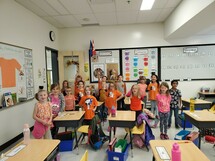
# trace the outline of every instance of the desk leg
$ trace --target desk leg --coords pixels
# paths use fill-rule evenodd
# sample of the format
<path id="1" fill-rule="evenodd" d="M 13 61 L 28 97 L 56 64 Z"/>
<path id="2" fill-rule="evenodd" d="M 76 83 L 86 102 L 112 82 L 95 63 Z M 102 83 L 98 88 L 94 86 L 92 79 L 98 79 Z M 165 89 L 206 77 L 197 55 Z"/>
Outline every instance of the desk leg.
<path id="1" fill-rule="evenodd" d="M 133 149 L 132 138 L 132 134 L 130 129 L 129 128 L 130 134 L 130 138 L 131 150 L 131 156 L 133 159 Z"/>
<path id="2" fill-rule="evenodd" d="M 184 123 L 183 130 L 185 130 L 186 122 L 185 116 L 184 118 Z"/>
<path id="3" fill-rule="evenodd" d="M 110 127 L 109 136 L 109 144 L 111 141 L 111 137 L 112 129 L 111 131 L 112 127 Z"/>
<path id="4" fill-rule="evenodd" d="M 156 161 L 155 160 L 154 154 L 152 160 L 152 161 Z"/>
<path id="5" fill-rule="evenodd" d="M 113 127 L 114 135 L 115 138 L 116 131 L 116 127 Z"/>
<path id="6" fill-rule="evenodd" d="M 75 132 L 75 136 L 76 144 L 74 148 L 77 148 L 77 155 L 79 155 L 79 153 L 78 142 L 76 129 L 73 131 Z"/>
<path id="7" fill-rule="evenodd" d="M 201 149 L 201 130 L 199 128 L 199 141 L 198 148 Z"/>

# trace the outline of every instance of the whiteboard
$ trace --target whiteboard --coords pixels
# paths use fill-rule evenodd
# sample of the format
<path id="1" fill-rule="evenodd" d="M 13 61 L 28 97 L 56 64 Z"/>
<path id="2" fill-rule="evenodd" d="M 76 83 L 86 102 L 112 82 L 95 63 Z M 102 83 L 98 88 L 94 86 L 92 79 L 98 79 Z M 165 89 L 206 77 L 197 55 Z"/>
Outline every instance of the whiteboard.
<path id="1" fill-rule="evenodd" d="M 158 72 L 158 49 L 156 48 L 145 48 L 143 49 L 134 49 L 122 50 L 122 64 L 124 79 L 126 81 L 137 81 L 139 78 L 139 76 L 146 76 L 144 77 L 149 78 L 151 77 L 151 73 L 153 72 L 157 74 Z"/>
<path id="2" fill-rule="evenodd" d="M 185 80 L 200 80 L 211 79 L 215 79 L 215 45 L 207 45 L 203 46 L 193 46 L 179 47 L 175 47 L 161 48 L 161 79 L 164 80 L 170 80 L 174 79 Z"/>

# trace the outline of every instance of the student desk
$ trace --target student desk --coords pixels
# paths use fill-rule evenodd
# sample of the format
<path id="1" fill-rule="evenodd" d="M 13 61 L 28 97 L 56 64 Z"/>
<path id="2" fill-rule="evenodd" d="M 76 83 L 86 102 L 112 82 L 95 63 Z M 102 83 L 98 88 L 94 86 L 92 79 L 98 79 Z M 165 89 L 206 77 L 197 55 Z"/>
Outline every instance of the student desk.
<path id="1" fill-rule="evenodd" d="M 123 111 L 118 111 L 117 110 L 116 115 L 115 117 L 111 117 L 111 115 L 108 116 L 109 123 L 110 129 L 112 129 L 112 127 L 120 127 L 132 129 L 135 125 L 135 121 L 136 115 L 135 111 L 125 111 L 121 110 Z M 132 141 L 131 130 L 130 132 L 130 136 L 131 152 L 133 158 L 133 154 L 132 150 L 133 148 L 132 144 Z M 112 130 L 110 130 L 109 135 L 109 142 L 111 142 L 111 132 Z M 115 128 L 114 129 L 114 136 L 115 134 Z"/>
<path id="2" fill-rule="evenodd" d="M 200 128 L 215 128 L 215 114 L 212 112 L 207 111 L 209 110 L 201 110 L 193 112 L 188 111 L 184 111 L 185 120 L 188 120 L 189 121 L 200 130 Z M 199 148 L 201 148 L 201 137 L 199 133 Z M 184 128 L 185 130 L 185 126 L 184 124 Z"/>
<path id="3" fill-rule="evenodd" d="M 156 147 L 164 147 L 166 150 L 171 160 L 171 151 L 173 143 L 177 142 L 179 145 L 181 153 L 181 161 L 199 161 L 197 160 L 206 161 L 210 161 L 205 155 L 202 151 L 199 150 L 193 142 L 185 140 L 181 141 L 177 140 L 150 140 L 150 144 L 153 154 L 153 161 L 165 161 L 161 159 L 156 149 Z"/>
<path id="4" fill-rule="evenodd" d="M 215 98 L 215 92 L 198 92 L 199 98 L 200 99 L 201 97 L 204 101 L 206 98 Z"/>
<path id="5" fill-rule="evenodd" d="M 78 152 L 78 146 L 77 133 L 77 128 L 80 127 L 84 118 L 84 115 L 85 111 L 72 111 L 68 112 L 63 112 L 53 120 L 55 126 L 58 127 L 70 127 L 74 128 L 75 136 L 75 138 L 76 144 L 74 148 L 76 148 L 77 146 L 77 154 Z"/>
<path id="6" fill-rule="evenodd" d="M 44 161 L 42 160 L 49 161 L 49 160 L 51 161 L 55 158 L 58 153 L 58 146 L 60 142 L 60 140 L 56 140 L 40 139 L 31 139 L 29 144 L 16 154 L 8 159 L 6 160 L 9 161 Z M 24 142 L 22 142 L 20 143 L 14 147 L 14 148 L 22 144 Z M 12 149 L 5 153 L 5 155 L 11 151 Z"/>
<path id="7" fill-rule="evenodd" d="M 211 104 L 211 102 L 199 99 L 195 99 L 195 104 L 194 102 L 195 108 L 208 109 L 210 108 Z M 190 107 L 190 99 L 182 99 L 182 104 L 186 107 Z"/>

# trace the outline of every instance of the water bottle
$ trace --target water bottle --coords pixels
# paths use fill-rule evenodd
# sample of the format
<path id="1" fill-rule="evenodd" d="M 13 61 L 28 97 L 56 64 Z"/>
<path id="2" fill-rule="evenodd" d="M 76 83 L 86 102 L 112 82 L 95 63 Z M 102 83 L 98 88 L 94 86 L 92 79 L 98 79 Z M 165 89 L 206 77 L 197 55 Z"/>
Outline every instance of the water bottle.
<path id="1" fill-rule="evenodd" d="M 28 124 L 24 124 L 23 134 L 24 136 L 24 144 L 27 145 L 30 143 L 30 132 L 29 125 Z"/>
<path id="2" fill-rule="evenodd" d="M 112 106 L 111 112 L 111 116 L 114 117 L 116 116 L 116 110 L 114 106 Z"/>
<path id="3" fill-rule="evenodd" d="M 172 154 L 172 161 L 181 161 L 181 152 L 179 148 L 179 145 L 176 143 L 174 143 L 172 147 L 172 152 L 171 150 Z"/>
<path id="4" fill-rule="evenodd" d="M 194 98 L 190 98 L 190 112 L 194 112 L 195 110 L 195 99 Z"/>

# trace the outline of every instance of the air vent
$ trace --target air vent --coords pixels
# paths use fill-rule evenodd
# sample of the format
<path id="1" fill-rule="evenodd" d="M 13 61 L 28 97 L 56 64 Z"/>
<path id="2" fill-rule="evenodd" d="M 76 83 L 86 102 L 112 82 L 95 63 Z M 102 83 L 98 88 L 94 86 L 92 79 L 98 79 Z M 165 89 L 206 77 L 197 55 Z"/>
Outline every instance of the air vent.
<path id="1" fill-rule="evenodd" d="M 82 27 L 91 26 L 99 26 L 99 23 L 95 23 L 91 24 L 82 24 Z"/>
<path id="2" fill-rule="evenodd" d="M 88 0 L 90 4 L 93 4 L 91 5 L 95 4 L 99 4 L 112 3 L 115 1 L 113 0 Z"/>

